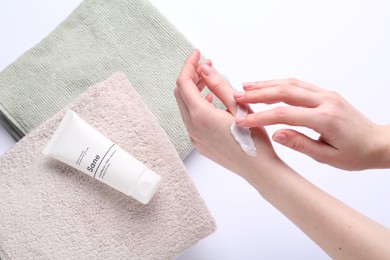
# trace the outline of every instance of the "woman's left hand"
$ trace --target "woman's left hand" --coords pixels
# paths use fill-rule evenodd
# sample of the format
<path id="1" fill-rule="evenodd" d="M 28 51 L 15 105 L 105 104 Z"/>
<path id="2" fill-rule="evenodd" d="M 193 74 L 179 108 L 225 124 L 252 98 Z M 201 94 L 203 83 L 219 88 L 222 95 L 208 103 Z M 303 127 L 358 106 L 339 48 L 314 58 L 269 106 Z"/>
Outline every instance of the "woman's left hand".
<path id="1" fill-rule="evenodd" d="M 259 167 L 254 165 L 257 160 L 257 166 L 261 160 L 261 170 L 266 170 L 273 166 L 274 163 L 282 163 L 275 153 L 268 136 L 263 127 L 257 127 L 251 128 L 252 137 L 258 154 L 254 157 L 246 155 L 234 138 L 229 130 L 234 121 L 237 105 L 233 96 L 233 90 L 221 76 L 216 71 L 212 69 L 210 60 L 199 64 L 200 54 L 198 50 L 194 50 L 185 63 L 177 80 L 177 86 L 174 92 L 182 117 L 192 142 L 195 147 L 201 154 L 250 181 L 250 172 L 259 171 Z M 216 107 L 212 104 L 212 93 L 204 97 L 200 94 L 206 85 L 214 95 L 220 99 L 228 110 L 223 110 Z"/>

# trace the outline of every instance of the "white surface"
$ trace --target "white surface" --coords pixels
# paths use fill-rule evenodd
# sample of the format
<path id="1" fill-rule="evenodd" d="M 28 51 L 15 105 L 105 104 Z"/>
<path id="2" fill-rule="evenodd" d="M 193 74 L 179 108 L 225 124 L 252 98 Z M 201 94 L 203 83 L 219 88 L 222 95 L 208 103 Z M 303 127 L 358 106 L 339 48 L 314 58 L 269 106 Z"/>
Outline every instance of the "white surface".
<path id="1" fill-rule="evenodd" d="M 154 5 L 207 57 L 212 59 L 215 67 L 229 78 L 234 87 L 239 87 L 242 82 L 277 78 L 294 77 L 316 84 L 321 87 L 336 90 L 373 121 L 384 124 L 389 122 L 390 72 L 390 2 L 386 0 L 361 1 L 343 1 L 275 0 L 207 1 L 151 0 Z M 284 217 L 258 195 L 253 188 L 236 176 L 194 152 L 186 161 L 188 171 L 215 218 L 218 226 L 217 232 L 184 253 L 179 259 L 329 259 L 324 253 Z M 390 226 L 390 179 L 389 170 L 381 170 L 358 172 L 346 172 L 319 164 L 304 156 L 275 144 L 278 153 L 295 169 L 312 182 L 339 199 L 384 225 Z M 26 0 L 0 1 L 0 70 L 49 33 L 80 1 Z M 9 139 L 1 131 L 0 146 L 6 148 Z M 282 126 L 266 128 L 271 133 Z M 254 109 L 264 109 L 262 105 Z"/>

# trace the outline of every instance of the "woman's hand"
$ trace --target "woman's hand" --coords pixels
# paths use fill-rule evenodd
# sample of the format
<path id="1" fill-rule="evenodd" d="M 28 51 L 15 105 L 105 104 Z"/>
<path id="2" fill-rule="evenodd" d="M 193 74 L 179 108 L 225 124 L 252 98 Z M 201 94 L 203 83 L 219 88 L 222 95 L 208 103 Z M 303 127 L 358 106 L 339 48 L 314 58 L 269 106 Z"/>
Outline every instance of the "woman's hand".
<path id="1" fill-rule="evenodd" d="M 297 90 L 289 84 L 286 88 L 286 95 L 277 94 L 279 87 L 259 84 L 252 86 L 245 96 L 240 98 L 236 94 L 236 99 L 242 102 L 263 102 L 270 103 L 281 101 L 294 105 L 304 105 L 302 119 L 298 107 L 286 108 L 285 112 L 278 114 L 281 110 L 268 111 L 258 114 L 251 114 L 240 124 L 254 126 L 251 131 L 258 154 L 254 157 L 246 155 L 230 133 L 230 127 L 235 119 L 236 103 L 233 97 L 233 90 L 211 67 L 210 60 L 198 65 L 200 54 L 196 49 L 186 61 L 177 82 L 177 86 L 174 92 L 179 108 L 193 144 L 202 154 L 243 177 L 256 188 L 263 197 L 300 228 L 333 258 L 340 259 L 389 259 L 390 255 L 388 244 L 390 231 L 358 213 L 311 184 L 286 165 L 276 156 L 264 128 L 257 126 L 281 122 L 288 122 L 293 125 L 305 125 L 321 132 L 321 126 L 328 126 L 324 130 L 322 138 L 341 137 L 326 140 L 335 145 L 340 145 L 339 150 L 322 140 L 317 141 L 304 139 L 304 142 L 324 142 L 312 144 L 314 150 L 323 147 L 328 150 L 324 152 L 330 159 L 337 160 L 334 155 L 338 153 L 344 156 L 344 163 L 348 160 L 346 155 L 348 149 L 356 154 L 352 147 L 354 143 L 347 143 L 354 139 L 347 137 L 345 131 L 355 132 L 357 138 L 365 135 L 362 130 L 349 129 L 342 120 L 356 128 L 361 123 L 365 130 L 370 129 L 371 122 L 366 119 L 335 94 L 329 93 L 308 85 Z M 211 103 L 212 95 L 202 97 L 200 93 L 205 86 L 225 104 L 227 110 L 218 109 Z M 322 112 L 328 122 L 322 124 L 320 118 L 311 119 L 309 115 L 317 115 Z M 287 134 L 287 139 L 300 134 L 282 129 L 278 134 Z M 339 109 L 345 113 L 338 118 L 336 112 L 330 113 L 329 109 Z"/>
<path id="2" fill-rule="evenodd" d="M 389 129 L 377 125 L 369 120 L 342 98 L 339 94 L 321 89 L 311 84 L 294 79 L 276 80 L 244 84 L 244 92 L 234 94 L 236 101 L 242 103 L 262 103 L 271 104 L 283 102 L 291 106 L 280 106 L 266 111 L 250 114 L 245 118 L 237 119 L 236 123 L 240 126 L 249 127 L 279 124 L 285 124 L 293 126 L 302 126 L 312 129 L 320 134 L 319 140 L 314 140 L 296 131 L 289 129 L 280 130 L 274 133 L 273 140 L 293 149 L 308 155 L 317 161 L 348 170 L 359 170 L 371 168 L 389 167 L 389 151 L 390 144 L 389 140 L 390 134 Z"/>
<path id="3" fill-rule="evenodd" d="M 281 164 L 280 159 L 276 155 L 271 144 L 268 136 L 263 127 L 255 127 L 251 129 L 252 137 L 255 143 L 257 150 L 257 155 L 254 157 L 246 155 L 235 140 L 230 131 L 230 127 L 234 121 L 237 106 L 233 96 L 233 90 L 226 82 L 216 71 L 212 69 L 210 60 L 199 64 L 200 54 L 196 49 L 189 57 L 185 63 L 177 80 L 177 86 L 174 92 L 183 120 L 193 144 L 201 154 L 230 170 L 240 175 L 253 184 L 253 172 L 267 171 L 275 165 L 275 163 Z M 215 107 L 212 103 L 212 94 L 202 97 L 201 92 L 206 85 L 214 95 L 220 99 L 227 109 L 226 111 Z M 263 164 L 260 170 L 254 166 L 255 162 Z"/>

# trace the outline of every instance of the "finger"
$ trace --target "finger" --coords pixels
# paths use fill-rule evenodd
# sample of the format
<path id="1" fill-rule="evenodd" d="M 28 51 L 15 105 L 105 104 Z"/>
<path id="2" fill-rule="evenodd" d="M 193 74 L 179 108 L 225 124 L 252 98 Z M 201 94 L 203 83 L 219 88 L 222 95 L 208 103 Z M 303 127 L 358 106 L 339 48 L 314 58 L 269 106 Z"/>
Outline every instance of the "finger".
<path id="1" fill-rule="evenodd" d="M 281 106 L 266 111 L 249 114 L 246 117 L 236 118 L 235 121 L 238 126 L 245 127 L 249 127 L 264 126 L 278 124 L 284 124 L 294 126 L 301 126 L 309 128 L 314 130 L 320 133 L 322 122 L 312 109 L 308 108 L 300 107 Z"/>
<path id="2" fill-rule="evenodd" d="M 197 65 L 196 70 L 197 74 L 200 75 L 201 75 L 201 72 L 203 64 L 207 64 L 208 66 L 212 67 L 212 61 L 209 59 L 206 60 L 201 63 Z"/>
<path id="3" fill-rule="evenodd" d="M 263 88 L 242 92 L 238 92 L 234 93 L 234 97 L 237 102 L 244 103 L 261 103 L 272 104 L 280 102 L 295 106 L 312 107 L 316 107 L 321 104 L 322 100 L 321 98 L 321 94 L 302 88 L 289 86 L 277 85 L 278 86 Z"/>
<path id="4" fill-rule="evenodd" d="M 201 76 L 202 64 L 206 64 L 211 67 L 212 67 L 212 61 L 209 59 L 208 59 L 197 65 L 196 69 L 196 73 L 198 78 L 198 81 L 197 86 L 200 92 L 205 88 L 206 84 L 205 79 L 204 81 L 202 74 Z"/>
<path id="5" fill-rule="evenodd" d="M 215 96 L 219 98 L 229 111 L 230 111 L 235 114 L 236 112 L 236 103 L 233 97 L 233 90 L 228 83 L 224 80 L 222 76 L 218 74 L 215 70 L 206 64 L 202 64 L 201 69 L 201 74 L 207 86 Z"/>
<path id="6" fill-rule="evenodd" d="M 200 93 L 201 92 L 202 92 L 205 87 L 206 87 L 206 83 L 204 79 L 202 78 L 196 85 Z"/>
<path id="7" fill-rule="evenodd" d="M 196 82 L 198 81 L 196 77 L 197 77 L 196 68 L 198 67 L 198 63 L 200 59 L 200 51 L 196 49 L 193 50 L 193 51 L 188 57 L 184 63 L 181 71 L 179 76 L 182 78 L 187 79 L 189 79 Z"/>
<path id="8" fill-rule="evenodd" d="M 247 82 L 243 84 L 244 91 L 245 90 L 250 90 L 259 89 L 278 86 L 292 86 L 301 88 L 309 90 L 315 92 L 322 92 L 326 91 L 320 88 L 319 88 L 312 84 L 292 78 L 288 79 L 282 79 L 263 81 L 251 82 Z"/>
<path id="9" fill-rule="evenodd" d="M 279 130 L 274 133 L 272 137 L 274 141 L 279 143 L 294 150 L 302 153 L 307 155 L 320 162 L 325 162 L 335 154 L 336 150 L 335 148 L 319 140 L 314 140 L 299 132 L 289 129 L 282 129 L 284 130 Z"/>
<path id="10" fill-rule="evenodd" d="M 196 85 L 198 82 L 197 76 L 195 70 L 200 58 L 200 54 L 199 50 L 195 49 L 187 59 L 184 64 L 180 74 L 176 82 L 178 91 L 180 92 L 180 95 L 188 110 L 190 110 L 195 107 L 199 106 L 203 99 L 200 94 L 198 87 Z"/>

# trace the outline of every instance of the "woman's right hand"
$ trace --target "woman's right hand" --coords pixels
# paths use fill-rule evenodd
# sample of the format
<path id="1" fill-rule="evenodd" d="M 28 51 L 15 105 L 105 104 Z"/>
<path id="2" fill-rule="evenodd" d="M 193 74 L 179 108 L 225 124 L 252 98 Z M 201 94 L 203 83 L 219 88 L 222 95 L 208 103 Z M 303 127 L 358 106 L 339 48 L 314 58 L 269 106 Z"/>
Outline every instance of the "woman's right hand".
<path id="1" fill-rule="evenodd" d="M 375 124 L 365 117 L 338 94 L 334 92 L 321 89 L 311 84 L 294 79 L 287 79 L 248 83 L 244 84 L 244 92 L 233 93 L 236 101 L 240 103 L 263 103 L 270 104 L 282 102 L 291 106 L 280 106 L 269 110 L 251 114 L 236 120 L 237 125 L 245 127 L 254 127 L 278 124 L 285 124 L 293 126 L 302 126 L 312 129 L 321 135 L 317 141 L 303 134 L 291 129 L 278 130 L 273 136 L 273 140 L 307 155 L 320 162 L 328 164 L 338 168 L 349 170 L 359 170 L 373 168 L 390 168 L 390 127 Z"/>

